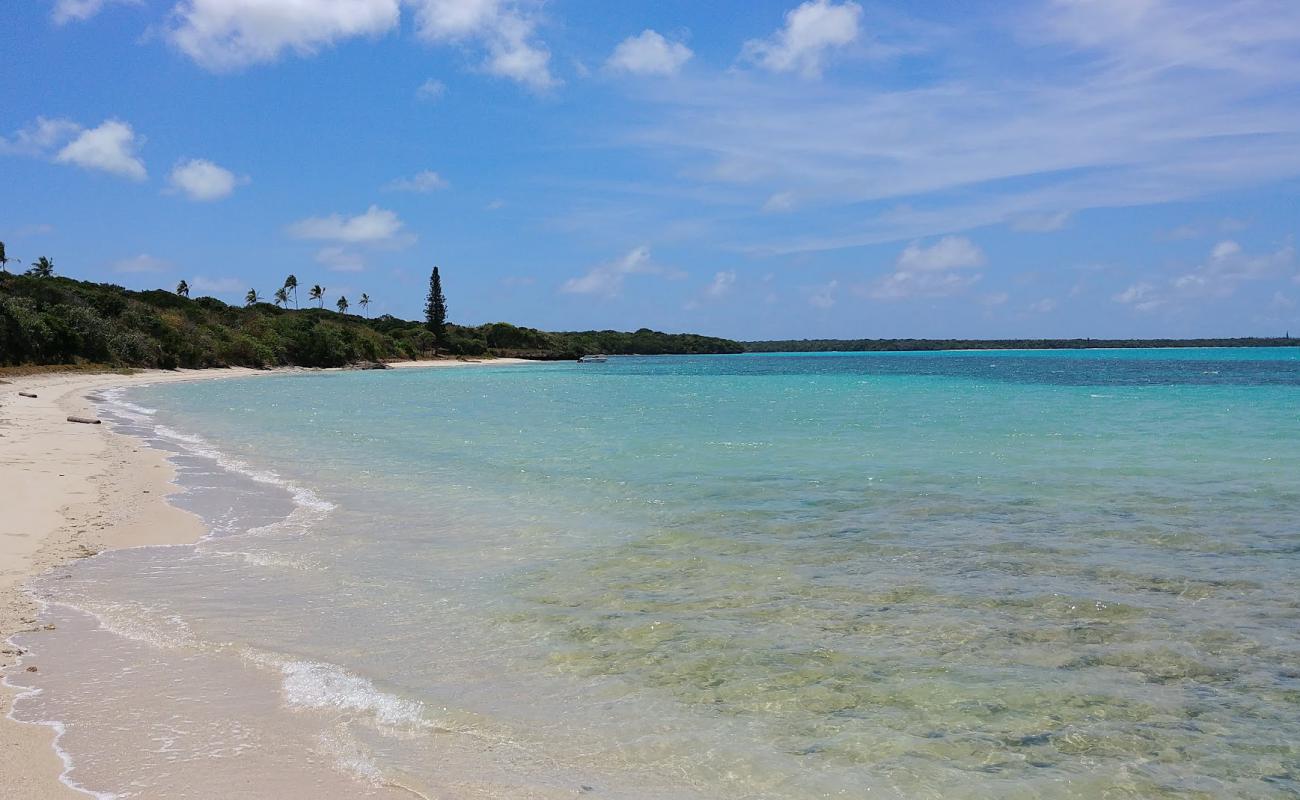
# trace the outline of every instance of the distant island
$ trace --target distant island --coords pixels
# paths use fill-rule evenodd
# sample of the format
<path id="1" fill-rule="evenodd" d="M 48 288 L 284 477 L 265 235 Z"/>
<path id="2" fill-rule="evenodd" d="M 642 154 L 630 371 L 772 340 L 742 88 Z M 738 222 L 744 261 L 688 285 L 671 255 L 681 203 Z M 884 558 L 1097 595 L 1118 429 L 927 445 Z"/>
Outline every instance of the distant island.
<path id="1" fill-rule="evenodd" d="M 824 339 L 751 341 L 743 342 L 746 352 L 762 353 L 781 352 L 884 352 L 962 350 L 1037 350 L 1115 348 L 1262 347 L 1300 347 L 1300 339 L 1288 337 L 1258 337 L 1179 339 L 1006 339 L 992 340 L 970 339 L 856 339 L 852 340 Z"/>

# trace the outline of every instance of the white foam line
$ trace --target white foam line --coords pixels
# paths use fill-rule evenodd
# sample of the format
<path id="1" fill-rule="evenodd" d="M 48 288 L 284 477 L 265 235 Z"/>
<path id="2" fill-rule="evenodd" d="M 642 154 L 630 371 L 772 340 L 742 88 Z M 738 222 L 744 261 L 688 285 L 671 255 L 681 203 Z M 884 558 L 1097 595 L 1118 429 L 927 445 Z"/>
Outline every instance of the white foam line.
<path id="1" fill-rule="evenodd" d="M 179 431 L 162 424 L 154 424 L 151 415 L 157 411 L 130 403 L 122 398 L 124 386 L 103 391 L 98 396 L 99 401 L 109 406 L 115 413 L 139 423 L 150 424 L 155 435 L 172 443 L 191 454 L 212 460 L 221 468 L 233 473 L 242 475 L 256 482 L 281 488 L 289 493 L 296 507 L 284 520 L 250 529 L 246 533 L 264 534 L 284 529 L 295 529 L 305 533 L 313 522 L 317 522 L 337 506 L 323 499 L 311 489 L 284 478 L 273 471 L 257 469 L 240 459 L 228 455 L 200 436 Z M 214 526 L 209 525 L 209 533 L 203 538 L 211 538 Z M 145 413 L 137 413 L 133 408 Z"/>
<path id="2" fill-rule="evenodd" d="M 379 689 L 369 680 L 332 663 L 301 660 L 249 650 L 241 653 L 245 660 L 261 667 L 280 671 L 282 675 L 281 690 L 286 704 L 292 708 L 319 710 L 353 711 L 367 714 L 380 724 L 396 728 L 401 727 L 428 730 L 437 727 L 424 716 L 424 704 L 417 700 L 405 699 Z"/>
<path id="3" fill-rule="evenodd" d="M 6 716 L 8 720 L 18 724 L 43 726 L 51 728 L 55 734 L 51 745 L 61 762 L 63 768 L 58 777 L 61 783 L 74 791 L 85 794 L 100 800 L 117 800 L 119 794 L 108 792 L 98 792 L 82 785 L 72 779 L 71 774 L 74 767 L 71 756 L 61 745 L 61 741 L 66 732 L 66 725 L 61 720 L 22 720 L 15 716 L 20 701 L 37 696 L 44 691 L 40 688 L 21 685 L 11 681 L 11 674 L 6 674 L 0 681 L 0 685 L 13 689 L 19 690 L 12 700 L 9 711 Z M 4 641 L 7 645 L 23 652 L 12 669 L 16 669 L 22 665 L 26 655 L 32 651 L 23 649 L 16 644 L 11 636 Z M 44 613 L 48 604 L 38 598 L 34 598 L 40 609 L 40 613 Z"/>

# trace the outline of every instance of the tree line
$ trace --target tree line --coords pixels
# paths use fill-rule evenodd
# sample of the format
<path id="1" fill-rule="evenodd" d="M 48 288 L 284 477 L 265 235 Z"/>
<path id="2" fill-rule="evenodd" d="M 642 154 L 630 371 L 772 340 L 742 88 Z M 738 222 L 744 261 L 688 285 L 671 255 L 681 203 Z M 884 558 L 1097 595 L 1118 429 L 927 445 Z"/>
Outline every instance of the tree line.
<path id="1" fill-rule="evenodd" d="M 431 276 L 424 321 L 410 321 L 385 314 L 374 318 L 348 314 L 346 301 L 334 303 L 339 313 L 324 310 L 324 287 L 312 286 L 307 292 L 317 307 L 297 308 L 298 279 L 291 275 L 274 293 L 275 302 L 266 302 L 251 289 L 242 308 L 211 297 L 190 298 L 190 285 L 183 281 L 173 290 L 134 291 L 113 284 L 82 281 L 55 274 L 52 260 L 40 259 L 22 275 L 0 269 L 0 365 L 91 363 L 118 366 L 176 368 L 235 366 L 267 367 L 289 365 L 328 367 L 363 361 L 465 356 L 509 356 L 551 360 L 574 359 L 586 354 L 672 354 L 742 352 L 739 342 L 690 334 L 671 334 L 642 329 L 635 332 L 598 331 L 548 332 L 503 322 L 468 327 L 447 322 L 447 302 L 437 268 Z M 364 293 L 358 303 L 366 310 L 371 300 Z"/>

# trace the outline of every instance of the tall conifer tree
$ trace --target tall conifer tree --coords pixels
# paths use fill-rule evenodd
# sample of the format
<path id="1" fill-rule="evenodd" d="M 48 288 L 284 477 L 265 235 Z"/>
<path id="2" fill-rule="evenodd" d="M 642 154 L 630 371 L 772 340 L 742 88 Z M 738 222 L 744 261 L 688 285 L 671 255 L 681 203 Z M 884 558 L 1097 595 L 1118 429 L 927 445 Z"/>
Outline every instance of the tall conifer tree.
<path id="1" fill-rule="evenodd" d="M 446 299 L 442 291 L 439 270 L 435 265 L 431 274 L 429 289 L 426 305 L 426 325 L 440 344 L 443 340 L 445 334 L 446 314 Z"/>

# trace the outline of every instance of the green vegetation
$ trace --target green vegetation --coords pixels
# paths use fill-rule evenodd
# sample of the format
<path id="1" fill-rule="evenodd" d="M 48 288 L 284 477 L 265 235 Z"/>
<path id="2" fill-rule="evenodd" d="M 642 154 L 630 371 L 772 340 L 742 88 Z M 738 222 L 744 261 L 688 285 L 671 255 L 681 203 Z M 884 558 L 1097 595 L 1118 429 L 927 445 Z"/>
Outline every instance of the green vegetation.
<path id="1" fill-rule="evenodd" d="M 340 314 L 320 307 L 298 310 L 286 309 L 288 294 L 297 290 L 293 276 L 276 294 L 276 304 L 257 301 L 240 308 L 210 297 L 189 298 L 189 285 L 182 280 L 174 293 L 162 290 L 140 291 L 52 276 L 53 263 L 44 259 L 50 270 L 23 275 L 0 272 L 0 366 L 98 364 L 125 367 L 197 368 L 227 366 L 265 367 L 287 365 L 330 367 L 361 361 L 426 358 L 436 353 L 454 356 L 508 356 L 545 359 L 573 359 L 589 353 L 646 354 L 742 353 L 738 342 L 689 334 L 667 334 L 643 329 L 632 333 L 609 331 L 550 333 L 500 322 L 473 327 L 445 324 L 443 343 L 437 343 L 426 322 L 406 321 L 387 315 L 372 319 L 344 313 L 348 305 L 339 302 Z M 312 298 L 323 304 L 324 289 L 312 288 Z"/>
<path id="2" fill-rule="evenodd" d="M 446 299 L 442 291 L 439 270 L 436 265 L 432 271 L 430 278 L 430 285 L 425 307 L 427 328 L 434 336 L 437 343 L 442 344 L 446 334 Z"/>
<path id="3" fill-rule="evenodd" d="M 827 339 L 754 341 L 743 343 L 746 352 L 854 352 L 1001 349 L 1030 350 L 1057 349 L 1118 348 L 1242 347 L 1300 346 L 1300 340 L 1288 336 L 1211 339 L 1049 339 L 1003 340 L 909 339 L 876 339 L 842 340 Z"/>

